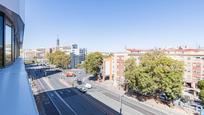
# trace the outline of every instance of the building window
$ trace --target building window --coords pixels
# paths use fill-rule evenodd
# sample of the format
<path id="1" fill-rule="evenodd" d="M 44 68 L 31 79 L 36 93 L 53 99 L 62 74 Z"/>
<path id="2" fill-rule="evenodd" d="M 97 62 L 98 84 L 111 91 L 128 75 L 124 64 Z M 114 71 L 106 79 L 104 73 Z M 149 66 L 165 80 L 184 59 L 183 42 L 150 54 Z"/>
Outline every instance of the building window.
<path id="1" fill-rule="evenodd" d="M 11 43 L 11 26 L 10 28 L 7 24 L 6 26 L 5 35 L 5 56 L 6 64 L 9 64 L 10 63 L 12 58 L 11 49 L 12 49 L 11 46 L 12 46 Z"/>
<path id="2" fill-rule="evenodd" d="M 3 45 L 4 39 L 3 41 L 4 35 L 4 18 L 0 13 L 0 67 L 3 67 L 4 63 L 4 59 L 3 55 L 4 57 L 3 52 L 4 47 L 3 49 L 3 47 L 4 43 Z"/>
<path id="3" fill-rule="evenodd" d="M 11 63 L 13 59 L 13 54 L 11 53 L 15 53 L 13 51 L 14 43 L 13 34 L 13 30 L 11 26 L 7 25 L 6 24 L 5 31 L 5 64 L 7 65 Z"/>
<path id="4" fill-rule="evenodd" d="M 200 59 L 200 57 L 196 57 L 196 59 Z"/>

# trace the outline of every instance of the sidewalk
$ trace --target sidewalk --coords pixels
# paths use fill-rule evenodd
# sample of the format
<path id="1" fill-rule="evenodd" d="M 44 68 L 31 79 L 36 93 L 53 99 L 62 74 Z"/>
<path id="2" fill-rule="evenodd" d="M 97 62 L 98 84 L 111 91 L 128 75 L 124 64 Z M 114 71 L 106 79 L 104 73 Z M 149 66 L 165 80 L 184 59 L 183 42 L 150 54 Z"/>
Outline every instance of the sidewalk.
<path id="1" fill-rule="evenodd" d="M 184 110 L 178 107 L 175 107 L 171 108 L 166 105 L 159 103 L 158 104 L 155 100 L 151 99 L 144 102 L 141 102 L 140 103 L 153 108 L 160 111 L 164 112 L 168 114 L 177 115 L 193 115 L 193 113 L 192 112 L 188 110 L 184 111 Z M 100 82 L 96 81 L 92 83 L 99 85 L 98 86 L 106 89 L 119 95 L 124 95 L 125 93 L 125 91 L 121 88 L 113 86 L 113 82 L 109 80 L 106 80 L 108 81 Z M 125 98 L 126 97 L 134 101 L 140 102 L 139 101 L 133 97 L 127 96 L 125 94 Z"/>

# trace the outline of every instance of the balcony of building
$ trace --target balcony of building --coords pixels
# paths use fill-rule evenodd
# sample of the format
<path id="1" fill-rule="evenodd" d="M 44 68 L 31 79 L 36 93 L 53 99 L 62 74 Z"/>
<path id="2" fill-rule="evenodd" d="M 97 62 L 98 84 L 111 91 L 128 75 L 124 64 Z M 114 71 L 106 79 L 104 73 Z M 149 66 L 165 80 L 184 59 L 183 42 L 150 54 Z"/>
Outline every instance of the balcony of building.
<path id="1" fill-rule="evenodd" d="M 26 73 L 24 64 L 23 60 L 18 58 L 13 64 L 3 69 L 0 69 L 0 111 L 1 115 L 38 115 L 38 111 L 36 105 L 31 88 L 30 84 L 29 83 L 27 73 Z"/>

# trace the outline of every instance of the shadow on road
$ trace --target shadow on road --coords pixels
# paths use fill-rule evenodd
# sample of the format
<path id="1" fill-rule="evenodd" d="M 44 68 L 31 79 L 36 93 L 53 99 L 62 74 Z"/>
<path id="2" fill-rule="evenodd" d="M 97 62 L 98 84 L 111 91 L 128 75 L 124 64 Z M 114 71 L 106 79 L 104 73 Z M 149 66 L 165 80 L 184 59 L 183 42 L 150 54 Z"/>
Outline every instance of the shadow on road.
<path id="1" fill-rule="evenodd" d="M 77 115 L 120 115 L 119 113 L 103 103 L 93 97 L 88 94 L 80 92 L 77 88 L 72 87 L 72 88 L 61 89 L 59 90 L 49 91 L 37 94 L 36 96 L 35 94 L 35 98 L 38 110 L 40 114 L 41 115 L 59 115 L 59 110 L 62 115 L 74 115 L 74 113 L 77 113 Z M 64 101 L 61 100 L 63 99 Z"/>
<path id="2" fill-rule="evenodd" d="M 25 65 L 27 73 L 28 73 L 28 77 L 30 78 L 31 76 L 33 80 L 39 79 L 43 77 L 45 77 L 56 74 L 62 72 L 61 70 L 53 68 L 45 67 L 46 66 L 41 66 L 29 64 L 30 65 Z"/>
<path id="3" fill-rule="evenodd" d="M 39 78 L 46 77 L 58 77 L 58 73 L 63 71 L 43 66 L 38 66 L 26 65 L 26 69 L 28 74 L 28 76 L 32 77 L 32 79 L 37 81 L 35 85 L 38 90 L 34 95 L 38 110 L 40 114 L 41 115 L 119 115 L 119 113 L 90 95 L 86 93 L 81 92 L 78 88 L 73 87 L 54 90 L 50 90 L 49 86 L 41 79 Z M 59 87 L 63 86 L 57 82 L 53 82 L 53 88 Z"/>

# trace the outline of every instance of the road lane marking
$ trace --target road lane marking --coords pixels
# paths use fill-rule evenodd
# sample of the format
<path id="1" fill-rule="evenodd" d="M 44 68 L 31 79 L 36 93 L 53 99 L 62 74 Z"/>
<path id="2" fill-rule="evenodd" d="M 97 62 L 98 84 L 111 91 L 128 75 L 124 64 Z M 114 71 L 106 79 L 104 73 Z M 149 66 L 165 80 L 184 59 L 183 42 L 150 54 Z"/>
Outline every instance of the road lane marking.
<path id="1" fill-rule="evenodd" d="M 96 109 L 97 107 L 98 109 L 106 114 L 113 115 L 113 113 L 109 110 L 108 110 L 102 105 L 98 104 L 95 100 L 91 99 L 84 95 L 82 95 L 81 93 L 74 91 L 77 93 L 81 94 L 81 97 L 82 97 L 92 104 L 95 105 Z M 72 86 L 70 85 L 66 82 L 64 80 L 60 80 L 61 83 L 68 87 Z M 102 101 L 101 103 L 103 103 Z"/>
<path id="2" fill-rule="evenodd" d="M 47 95 L 48 97 L 55 107 L 59 113 L 61 115 L 62 115 L 61 111 L 59 109 L 55 103 L 54 103 L 52 99 L 49 95 L 48 93 Z M 40 78 L 38 82 L 40 83 L 41 87 L 45 88 L 45 86 L 41 83 L 40 79 L 41 80 Z"/>
<path id="3" fill-rule="evenodd" d="M 69 104 L 67 104 L 61 96 L 55 91 L 54 92 L 59 99 L 72 111 L 75 115 L 78 115 Z M 49 88 L 50 86 L 51 90 L 55 90 L 53 86 L 49 83 L 50 82 L 44 79 L 42 80 L 45 81 L 45 82 L 48 86 Z"/>

